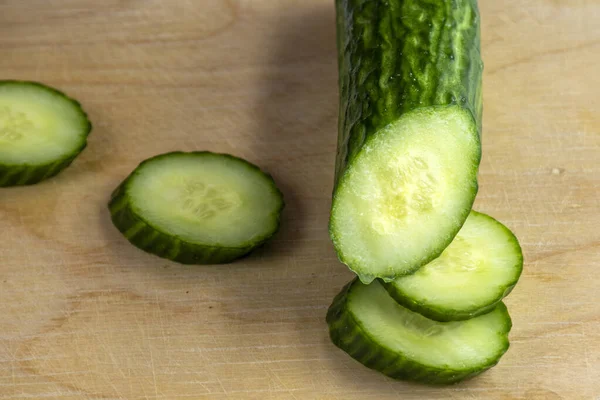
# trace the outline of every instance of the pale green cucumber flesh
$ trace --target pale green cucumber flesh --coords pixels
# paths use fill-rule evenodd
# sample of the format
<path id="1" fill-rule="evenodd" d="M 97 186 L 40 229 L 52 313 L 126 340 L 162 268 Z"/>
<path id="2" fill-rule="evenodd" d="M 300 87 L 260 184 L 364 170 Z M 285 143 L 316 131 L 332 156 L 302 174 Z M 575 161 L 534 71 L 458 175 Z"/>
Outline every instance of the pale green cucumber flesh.
<path id="1" fill-rule="evenodd" d="M 58 90 L 34 82 L 16 81 L 0 81 L 0 186 L 8 186 L 32 184 L 55 175 L 68 166 L 79 153 L 86 147 L 87 137 L 91 130 L 91 124 L 79 103 Z"/>
<path id="2" fill-rule="evenodd" d="M 333 343 L 363 364 L 394 378 L 412 380 L 429 383 L 448 384 L 472 377 L 494 366 L 509 347 L 508 334 L 512 325 L 510 317 L 504 304 L 500 302 L 493 311 L 466 321 L 440 322 L 428 319 L 401 306 L 393 300 L 378 281 L 366 286 L 357 279 L 351 283 L 337 296 L 328 312 L 327 318 Z"/>
<path id="3" fill-rule="evenodd" d="M 480 144 L 475 123 L 470 113 L 458 106 L 433 106 L 408 112 L 367 141 L 359 153 L 347 166 L 334 194 L 330 223 L 330 234 L 341 260 L 367 284 L 377 277 L 389 280 L 411 273 L 440 254 L 457 233 L 471 209 L 477 190 L 477 173 L 480 156 Z"/>
<path id="4" fill-rule="evenodd" d="M 468 319 L 492 310 L 498 302 L 508 295 L 517 282 L 521 274 L 523 265 L 523 257 L 518 241 L 512 232 L 498 221 L 484 214 L 472 211 L 462 228 L 452 242 L 438 258 L 427 264 L 411 275 L 398 278 L 391 282 L 383 284 L 393 298 L 402 305 L 429 318 L 440 321 L 461 320 Z"/>
<path id="5" fill-rule="evenodd" d="M 113 195 L 110 205 L 113 222 L 133 244 L 151 253 L 180 262 L 204 264 L 229 262 L 247 253 L 267 240 L 278 230 L 283 199 L 272 178 L 257 167 L 241 159 L 228 155 L 205 152 L 190 153 L 176 152 L 158 156 L 145 161 L 119 186 Z"/>

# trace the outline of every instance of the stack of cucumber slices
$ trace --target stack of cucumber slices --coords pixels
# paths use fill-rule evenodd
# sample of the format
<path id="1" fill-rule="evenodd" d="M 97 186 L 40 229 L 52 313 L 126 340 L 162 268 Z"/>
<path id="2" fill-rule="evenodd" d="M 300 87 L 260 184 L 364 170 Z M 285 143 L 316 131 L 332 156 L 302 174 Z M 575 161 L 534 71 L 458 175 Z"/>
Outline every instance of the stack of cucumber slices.
<path id="1" fill-rule="evenodd" d="M 453 383 L 476 375 L 495 365 L 508 348 L 511 319 L 502 300 L 513 288 L 521 275 L 523 259 L 518 241 L 509 229 L 491 217 L 471 210 L 478 190 L 477 176 L 481 155 L 482 98 L 479 15 L 476 0 L 386 0 L 354 1 L 336 0 L 340 82 L 340 120 L 335 184 L 330 222 L 330 235 L 340 260 L 358 275 L 334 300 L 327 315 L 331 339 L 339 347 L 364 365 L 392 377 L 430 383 Z"/>

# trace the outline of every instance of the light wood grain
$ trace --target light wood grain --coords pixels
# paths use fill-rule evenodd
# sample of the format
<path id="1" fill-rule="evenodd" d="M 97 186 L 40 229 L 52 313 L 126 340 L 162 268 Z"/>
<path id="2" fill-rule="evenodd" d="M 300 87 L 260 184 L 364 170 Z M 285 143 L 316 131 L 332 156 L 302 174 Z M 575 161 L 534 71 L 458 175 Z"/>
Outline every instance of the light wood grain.
<path id="1" fill-rule="evenodd" d="M 375 399 L 600 400 L 600 77 L 600 3 L 596 0 L 481 0 L 485 70 L 484 155 L 477 209 L 494 215 L 513 229 L 521 240 L 526 260 L 523 278 L 507 302 L 513 317 L 512 347 L 497 367 L 478 378 L 446 389 L 392 381 L 359 365 L 329 343 L 324 317 L 330 301 L 351 275 L 336 259 L 326 232 L 336 143 L 337 79 L 332 0 L 5 0 L 0 3 L 0 78 L 38 80 L 59 87 L 81 101 L 95 123 L 88 149 L 61 176 L 34 187 L 0 190 L 0 399 L 229 399 L 362 400 Z M 110 223 L 106 207 L 110 192 L 139 161 L 160 152 L 201 149 L 232 153 L 255 162 L 272 173 L 286 195 L 287 207 L 280 236 L 264 250 L 229 267 L 184 267 L 145 254 L 130 246 Z"/>

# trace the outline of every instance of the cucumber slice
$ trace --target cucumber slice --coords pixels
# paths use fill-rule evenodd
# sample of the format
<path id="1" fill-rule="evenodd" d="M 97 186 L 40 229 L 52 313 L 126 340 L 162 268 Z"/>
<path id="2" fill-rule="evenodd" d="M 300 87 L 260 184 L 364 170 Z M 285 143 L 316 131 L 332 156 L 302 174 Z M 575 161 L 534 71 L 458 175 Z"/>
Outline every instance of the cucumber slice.
<path id="1" fill-rule="evenodd" d="M 340 257 L 367 284 L 377 277 L 387 280 L 411 273 L 440 254 L 451 241 L 468 215 L 477 191 L 477 175 L 480 151 L 477 132 L 470 114 L 457 107 L 437 107 L 429 110 L 421 109 L 405 115 L 396 122 L 383 129 L 366 144 L 341 179 L 335 194 L 331 214 L 330 230 L 332 239 Z"/>
<path id="2" fill-rule="evenodd" d="M 87 138 L 92 128 L 86 114 L 79 103 L 58 90 L 34 82 L 16 81 L 0 81 L 0 187 L 34 184 L 56 175 L 68 166 L 86 146 Z"/>
<path id="3" fill-rule="evenodd" d="M 334 344 L 364 365 L 396 379 L 404 379 L 428 383 L 447 384 L 473 377 L 494 366 L 509 347 L 508 334 L 512 325 L 506 306 L 501 301 L 491 312 L 466 321 L 439 322 L 428 319 L 401 306 L 393 300 L 377 280 L 368 286 L 356 279 L 343 289 L 334 300 L 328 311 L 327 318 L 331 338 Z"/>
<path id="4" fill-rule="evenodd" d="M 453 241 L 444 251 L 440 257 L 427 264 L 411 275 L 399 278 L 383 285 L 394 299 L 405 307 L 436 321 L 466 320 L 490 311 L 514 288 L 521 274 L 523 266 L 523 258 L 521 249 L 517 239 L 509 229 L 488 215 L 472 211 L 465 223 Z"/>
<path id="5" fill-rule="evenodd" d="M 340 259 L 367 284 L 377 277 L 388 281 L 411 273 L 440 255 L 460 229 L 469 214 L 477 192 L 477 173 L 481 155 L 482 91 L 482 62 L 480 52 L 480 29 L 478 8 L 475 0 L 440 1 L 404 0 L 366 0 L 354 1 L 336 0 L 340 102 L 335 182 L 330 222 L 330 235 Z"/>
<path id="6" fill-rule="evenodd" d="M 174 152 L 157 156 L 142 162 L 114 192 L 109 207 L 114 224 L 132 244 L 147 252 L 185 264 L 213 264 L 230 262 L 248 253 L 272 237 L 278 229 L 282 210 L 284 206 L 282 195 L 271 177 L 249 162 L 230 155 L 207 152 Z"/>

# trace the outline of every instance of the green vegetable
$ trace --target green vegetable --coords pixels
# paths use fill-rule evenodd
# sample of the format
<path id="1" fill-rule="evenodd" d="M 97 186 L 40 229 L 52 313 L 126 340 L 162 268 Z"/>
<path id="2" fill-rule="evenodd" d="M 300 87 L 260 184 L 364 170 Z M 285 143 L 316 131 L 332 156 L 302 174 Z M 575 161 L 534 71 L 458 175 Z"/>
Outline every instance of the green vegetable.
<path id="1" fill-rule="evenodd" d="M 399 278 L 383 285 L 394 299 L 406 308 L 438 321 L 465 320 L 490 311 L 506 296 L 510 293 L 520 277 L 523 266 L 523 256 L 517 239 L 511 231 L 499 222 L 487 215 L 472 211 L 466 222 L 453 241 L 444 251 L 440 257 L 427 264 L 411 275 Z"/>
<path id="2" fill-rule="evenodd" d="M 58 90 L 34 82 L 16 81 L 0 81 L 0 187 L 34 184 L 56 175 L 68 166 L 86 146 L 87 137 L 91 130 L 91 124 L 79 103 Z"/>
<path id="3" fill-rule="evenodd" d="M 213 264 L 230 262 L 248 253 L 272 237 L 279 228 L 280 214 L 284 206 L 282 195 L 271 177 L 249 162 L 229 155 L 206 152 L 175 152 L 157 156 L 142 162 L 113 193 L 109 206 L 114 224 L 132 244 L 147 252 L 185 264 Z"/>
<path id="4" fill-rule="evenodd" d="M 388 281 L 411 273 L 440 255 L 457 233 L 470 212 L 478 187 L 476 178 L 481 155 L 480 134 L 482 105 L 481 90 L 482 62 L 480 56 L 479 16 L 475 0 L 337 0 L 340 103 L 339 132 L 335 185 L 330 223 L 330 235 L 340 259 L 366 283 L 378 277 Z"/>
<path id="5" fill-rule="evenodd" d="M 359 280 L 354 280 L 343 289 L 330 306 L 327 316 L 331 338 L 334 344 L 364 365 L 397 379 L 406 379 L 428 383 L 445 384 L 452 383 L 475 376 L 495 365 L 509 347 L 508 334 L 511 328 L 511 319 L 504 304 L 500 302 L 491 312 L 465 321 L 439 322 L 428 319 L 401 306 L 393 300 L 377 280 L 369 285 L 362 284 Z"/>

